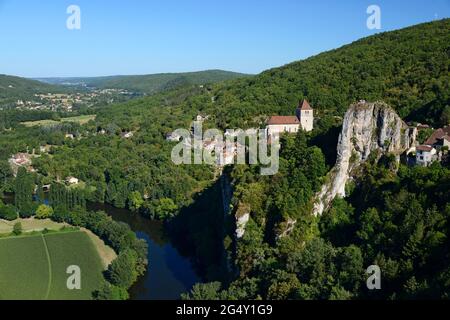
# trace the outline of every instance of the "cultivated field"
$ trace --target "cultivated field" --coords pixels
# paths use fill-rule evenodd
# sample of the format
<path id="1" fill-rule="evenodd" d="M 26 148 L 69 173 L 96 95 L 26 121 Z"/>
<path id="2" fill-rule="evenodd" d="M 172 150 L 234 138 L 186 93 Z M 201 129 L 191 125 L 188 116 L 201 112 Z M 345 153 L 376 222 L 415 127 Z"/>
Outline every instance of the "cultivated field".
<path id="1" fill-rule="evenodd" d="M 50 120 L 43 120 L 35 121 L 23 122 L 22 124 L 28 127 L 41 126 L 50 126 L 60 124 L 64 122 L 76 122 L 82 125 L 90 121 L 90 120 L 94 120 L 96 116 L 94 115 L 83 115 L 81 116 L 63 118 L 62 117 L 60 121 Z"/>
<path id="2" fill-rule="evenodd" d="M 77 231 L 73 232 L 62 232 L 31 236 L 0 238 L 0 299 L 25 300 L 31 299 L 44 300 L 87 300 L 92 298 L 92 292 L 99 287 L 102 277 L 103 265 L 92 240 L 85 232 Z M 66 272 L 67 268 L 73 265 L 79 266 L 81 270 L 81 290 L 69 290 L 66 284 L 69 276 Z"/>

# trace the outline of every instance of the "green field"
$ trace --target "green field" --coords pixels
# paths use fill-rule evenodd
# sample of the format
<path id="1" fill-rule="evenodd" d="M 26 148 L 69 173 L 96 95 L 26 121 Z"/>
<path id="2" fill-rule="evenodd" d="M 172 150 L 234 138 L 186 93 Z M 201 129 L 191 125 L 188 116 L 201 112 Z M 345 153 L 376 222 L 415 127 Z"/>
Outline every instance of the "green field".
<path id="1" fill-rule="evenodd" d="M 65 122 L 75 122 L 81 124 L 81 125 L 86 123 L 96 118 L 96 115 L 80 115 L 82 116 L 77 116 L 73 117 L 63 118 L 62 117 L 60 121 L 50 120 L 43 120 L 35 121 L 23 122 L 22 124 L 28 127 L 43 126 L 50 126 L 59 124 Z"/>
<path id="2" fill-rule="evenodd" d="M 53 233 L 42 235 L 4 238 L 0 240 L 0 300 L 87 300 L 92 298 L 92 292 L 98 288 L 101 282 L 103 270 L 101 260 L 93 243 L 86 233 L 78 231 L 63 233 Z M 68 290 L 66 284 L 67 280 L 70 275 L 66 273 L 67 267 L 72 265 L 80 266 L 81 272 L 81 290 Z"/>

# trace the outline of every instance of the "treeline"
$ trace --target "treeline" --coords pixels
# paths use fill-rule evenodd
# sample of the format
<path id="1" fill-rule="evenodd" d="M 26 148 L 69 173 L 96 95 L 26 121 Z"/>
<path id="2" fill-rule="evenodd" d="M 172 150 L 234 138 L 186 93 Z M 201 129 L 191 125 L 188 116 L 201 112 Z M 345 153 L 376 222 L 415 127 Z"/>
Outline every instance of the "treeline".
<path id="1" fill-rule="evenodd" d="M 0 110 L 0 130 L 10 128 L 17 124 L 21 122 L 32 121 L 36 121 L 49 119 L 56 120 L 60 117 L 57 113 L 51 111 L 37 110 Z"/>
<path id="2" fill-rule="evenodd" d="M 49 204 L 53 207 L 62 210 L 69 211 L 78 208 L 86 209 L 86 204 L 85 193 L 83 189 L 76 188 L 72 189 L 67 188 L 65 185 L 58 183 L 54 183 L 50 185 Z"/>
<path id="3" fill-rule="evenodd" d="M 20 217 L 25 218 L 29 217 L 33 215 L 36 209 L 36 205 L 33 204 L 33 194 L 35 185 L 33 177 L 27 173 L 26 168 L 20 167 L 18 171 L 17 176 L 15 180 L 15 206 L 19 213 Z"/>

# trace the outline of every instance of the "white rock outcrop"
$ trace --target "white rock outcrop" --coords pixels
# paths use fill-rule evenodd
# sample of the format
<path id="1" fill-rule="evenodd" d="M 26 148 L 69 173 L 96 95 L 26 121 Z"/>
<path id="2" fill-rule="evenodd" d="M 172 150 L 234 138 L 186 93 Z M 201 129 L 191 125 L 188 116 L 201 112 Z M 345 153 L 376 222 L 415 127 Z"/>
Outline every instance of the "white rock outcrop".
<path id="1" fill-rule="evenodd" d="M 245 233 L 246 226 L 250 219 L 250 213 L 245 213 L 241 215 L 236 217 L 236 238 L 239 239 L 243 238 L 243 237 Z"/>
<path id="2" fill-rule="evenodd" d="M 336 196 L 346 197 L 345 187 L 351 176 L 352 171 L 369 158 L 374 151 L 382 151 L 377 154 L 388 153 L 394 154 L 399 157 L 400 155 L 414 145 L 417 132 L 416 128 L 409 128 L 391 107 L 381 102 L 369 103 L 361 102 L 350 107 L 344 118 L 343 127 L 339 139 L 337 149 L 337 161 L 335 166 L 329 174 L 328 181 L 316 197 L 316 201 L 313 214 L 317 215 L 321 215 L 328 207 Z"/>

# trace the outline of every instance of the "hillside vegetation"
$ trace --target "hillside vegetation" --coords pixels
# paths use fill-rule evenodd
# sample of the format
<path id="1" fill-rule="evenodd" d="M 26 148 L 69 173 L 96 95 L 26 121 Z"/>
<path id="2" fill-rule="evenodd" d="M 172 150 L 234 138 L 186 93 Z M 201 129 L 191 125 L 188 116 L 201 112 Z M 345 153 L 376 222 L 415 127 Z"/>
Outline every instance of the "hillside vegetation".
<path id="1" fill-rule="evenodd" d="M 0 75 L 0 105 L 16 102 L 18 100 L 26 100 L 30 98 L 35 94 L 40 93 L 56 93 L 63 92 L 67 91 L 67 88 L 62 87 L 24 78 L 6 75 Z"/>
<path id="2" fill-rule="evenodd" d="M 299 99 L 307 98 L 313 107 L 318 110 L 323 122 L 325 115 L 343 115 L 350 104 L 362 99 L 369 101 L 382 100 L 393 106 L 402 118 L 439 124 L 448 123 L 450 116 L 449 97 L 450 91 L 449 78 L 450 56 L 450 18 L 445 20 L 422 24 L 396 31 L 381 33 L 355 42 L 335 50 L 329 51 L 310 58 L 266 71 L 252 78 L 241 79 L 224 85 L 218 85 L 214 93 L 216 101 L 211 106 L 223 126 L 249 126 L 257 124 L 255 116 L 277 114 L 292 115 Z"/>
<path id="3" fill-rule="evenodd" d="M 246 77 L 249 75 L 219 70 L 207 70 L 207 71 L 180 73 L 168 73 L 144 75 L 116 76 L 85 78 L 67 78 L 41 79 L 44 81 L 52 83 L 83 83 L 89 87 L 126 89 L 131 91 L 149 94 L 153 94 L 188 85 L 200 85 L 209 84 L 242 77 Z"/>

